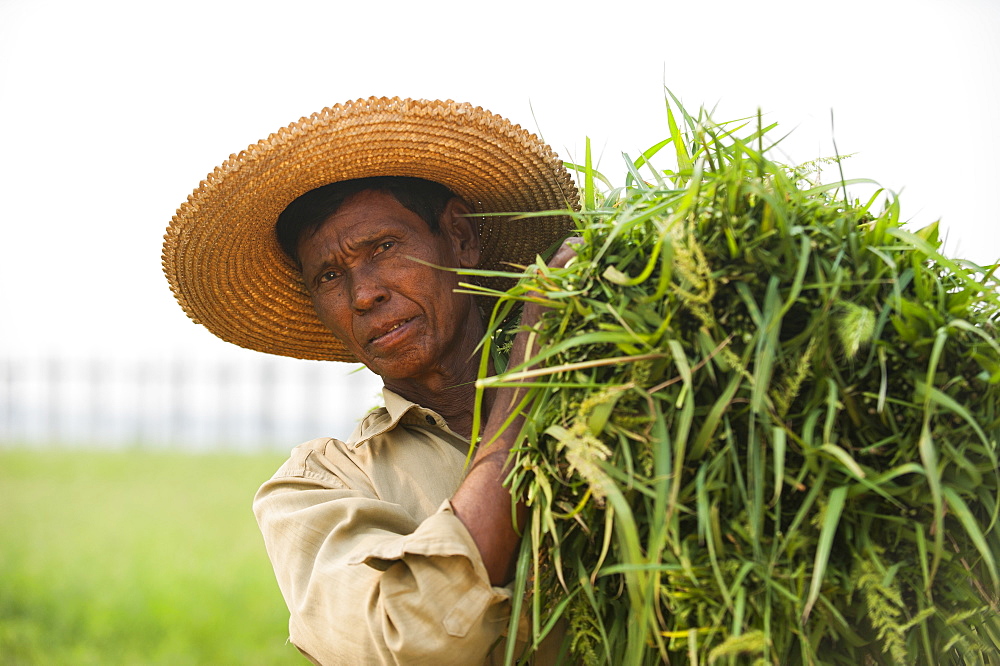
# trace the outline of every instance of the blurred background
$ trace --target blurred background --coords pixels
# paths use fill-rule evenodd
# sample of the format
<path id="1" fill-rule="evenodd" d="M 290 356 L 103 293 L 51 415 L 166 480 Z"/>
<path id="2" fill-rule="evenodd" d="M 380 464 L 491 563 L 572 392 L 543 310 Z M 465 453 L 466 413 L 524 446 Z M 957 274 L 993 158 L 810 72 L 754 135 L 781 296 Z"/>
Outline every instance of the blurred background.
<path id="1" fill-rule="evenodd" d="M 456 99 L 483 106 L 544 137 L 567 161 L 580 161 L 589 136 L 601 171 L 617 184 L 623 180 L 622 152 L 634 156 L 666 136 L 665 86 L 690 108 L 709 107 L 718 121 L 761 113 L 785 134 L 778 156 L 792 163 L 841 154 L 845 178 L 870 177 L 900 195 L 903 214 L 915 228 L 940 219 L 947 254 L 987 265 L 1000 259 L 1000 235 L 994 201 L 998 179 L 1000 76 L 1000 7 L 992 0 L 842 0 L 836 3 L 640 0 L 628 4 L 548 1 L 383 3 L 205 0 L 141 3 L 118 0 L 0 0 L 0 224 L 0 663 L 275 663 L 301 661 L 286 641 L 286 615 L 248 507 L 253 494 L 295 444 L 317 436 L 347 436 L 358 417 L 379 401 L 377 378 L 352 366 L 269 357 L 225 344 L 183 316 L 158 266 L 163 231 L 178 205 L 218 163 L 282 126 L 336 102 L 374 95 Z"/>

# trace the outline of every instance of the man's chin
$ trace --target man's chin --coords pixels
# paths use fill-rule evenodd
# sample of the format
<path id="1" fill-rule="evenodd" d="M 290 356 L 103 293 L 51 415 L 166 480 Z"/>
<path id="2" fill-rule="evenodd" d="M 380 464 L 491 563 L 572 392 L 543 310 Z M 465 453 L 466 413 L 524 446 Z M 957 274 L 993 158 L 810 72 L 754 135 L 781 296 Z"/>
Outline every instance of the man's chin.
<path id="1" fill-rule="evenodd" d="M 425 373 L 430 365 L 420 354 L 414 353 L 394 354 L 390 357 L 383 357 L 370 359 L 365 364 L 370 370 L 387 382 L 394 381 L 403 381 L 415 379 Z"/>

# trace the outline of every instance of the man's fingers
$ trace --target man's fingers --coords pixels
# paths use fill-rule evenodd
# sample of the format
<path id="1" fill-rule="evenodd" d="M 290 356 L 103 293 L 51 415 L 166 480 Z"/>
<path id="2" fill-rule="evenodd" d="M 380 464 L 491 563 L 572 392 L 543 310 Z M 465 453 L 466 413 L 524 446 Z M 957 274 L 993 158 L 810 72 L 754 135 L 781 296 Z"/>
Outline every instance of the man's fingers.
<path id="1" fill-rule="evenodd" d="M 557 268 L 566 266 L 569 261 L 578 254 L 574 246 L 583 244 L 584 240 L 579 237 L 570 237 L 565 240 L 559 249 L 548 263 L 548 266 Z"/>

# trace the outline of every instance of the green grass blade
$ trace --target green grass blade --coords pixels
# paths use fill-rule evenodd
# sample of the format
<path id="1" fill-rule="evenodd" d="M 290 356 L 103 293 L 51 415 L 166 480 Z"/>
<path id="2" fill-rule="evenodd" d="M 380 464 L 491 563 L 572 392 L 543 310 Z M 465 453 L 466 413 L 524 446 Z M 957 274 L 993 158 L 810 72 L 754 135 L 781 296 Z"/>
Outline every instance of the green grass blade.
<path id="1" fill-rule="evenodd" d="M 995 557 L 982 532 L 976 519 L 963 499 L 952 487 L 944 487 L 942 492 L 949 506 L 950 512 L 956 515 L 981 556 L 993 583 L 995 592 L 1000 592 L 1000 576 L 998 576 L 997 566 Z"/>
<path id="2" fill-rule="evenodd" d="M 802 623 L 806 622 L 821 592 L 831 549 L 837 531 L 849 488 L 841 486 L 831 491 L 822 522 L 815 558 L 808 597 L 802 613 Z"/>

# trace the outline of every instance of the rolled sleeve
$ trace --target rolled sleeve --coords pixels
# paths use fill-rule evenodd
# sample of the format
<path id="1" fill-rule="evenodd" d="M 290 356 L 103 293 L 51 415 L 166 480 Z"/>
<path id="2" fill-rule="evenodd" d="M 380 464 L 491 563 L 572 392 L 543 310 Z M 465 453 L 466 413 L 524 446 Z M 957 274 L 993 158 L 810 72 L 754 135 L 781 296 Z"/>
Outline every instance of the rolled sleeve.
<path id="1" fill-rule="evenodd" d="M 431 516 L 418 520 L 400 504 L 379 499 L 373 489 L 337 473 L 337 465 L 312 448 L 299 449 L 278 473 L 259 490 L 253 506 L 280 589 L 291 613 L 290 640 L 315 662 L 325 664 L 481 664 L 508 626 L 510 589 L 493 587 L 471 536 L 445 500 Z"/>

